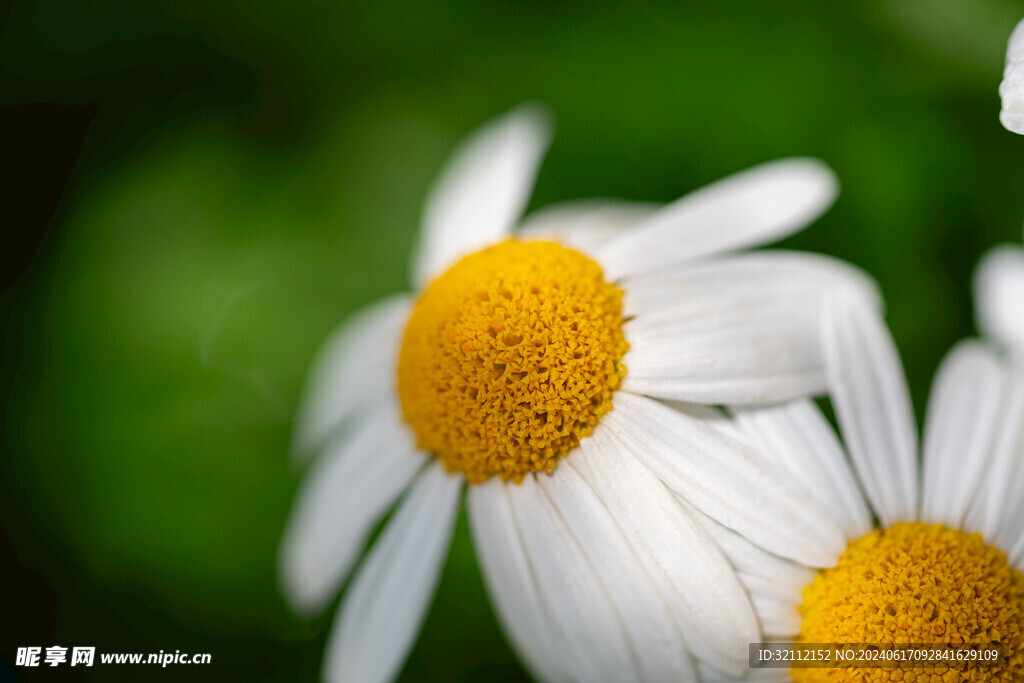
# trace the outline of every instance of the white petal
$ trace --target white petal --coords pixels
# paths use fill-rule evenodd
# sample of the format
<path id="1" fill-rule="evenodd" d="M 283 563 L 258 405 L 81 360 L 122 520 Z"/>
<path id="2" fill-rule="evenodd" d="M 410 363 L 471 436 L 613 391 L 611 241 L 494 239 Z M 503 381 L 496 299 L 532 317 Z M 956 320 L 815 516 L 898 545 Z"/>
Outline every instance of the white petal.
<path id="1" fill-rule="evenodd" d="M 371 305 L 358 312 L 341 325 L 324 343 L 312 365 L 293 434 L 293 454 L 297 457 L 307 456 L 325 440 L 358 406 L 378 400 L 393 391 L 398 351 L 403 330 L 411 310 L 411 296 L 402 294 L 393 296 Z"/>
<path id="2" fill-rule="evenodd" d="M 605 425 L 599 425 L 591 436 L 581 441 L 582 456 L 573 458 L 560 467 L 575 469 L 590 485 L 616 522 L 653 583 L 665 598 L 694 656 L 726 670 L 740 671 L 746 668 L 747 656 L 746 644 L 758 640 L 757 624 L 748 599 L 729 564 L 714 544 L 690 518 L 662 483 L 617 441 Z"/>
<path id="3" fill-rule="evenodd" d="M 978 328 L 1024 357 L 1024 249 L 1014 245 L 1003 245 L 992 250 L 983 257 L 975 273 L 974 286 Z"/>
<path id="4" fill-rule="evenodd" d="M 613 409 L 601 419 L 625 447 L 674 491 L 695 507 L 725 526 L 737 531 L 766 550 L 811 566 L 831 566 L 845 547 L 843 533 L 800 483 L 745 444 L 731 439 L 704 423 L 652 400 L 620 391 L 613 397 Z"/>
<path id="5" fill-rule="evenodd" d="M 802 599 L 802 591 L 815 578 L 814 570 L 792 561 L 777 556 L 752 543 L 741 535 L 719 524 L 686 502 L 681 501 L 694 519 L 714 541 L 735 569 L 741 583 L 749 594 L 761 626 L 761 639 L 791 634 L 783 624 L 791 625 Z"/>
<path id="6" fill-rule="evenodd" d="M 833 172 L 819 160 L 794 158 L 767 163 L 734 175 L 689 194 L 658 212 L 636 230 L 605 245 L 597 254 L 609 278 L 617 279 L 655 270 L 723 251 L 772 242 L 801 229 L 821 215 L 833 202 L 838 192 L 838 183 Z"/>
<path id="7" fill-rule="evenodd" d="M 883 526 L 918 519 L 918 472 L 916 427 L 902 366 L 895 344 L 879 313 L 858 297 L 837 296 L 826 308 L 823 344 L 832 400 L 845 442 L 868 498 Z"/>
<path id="8" fill-rule="evenodd" d="M 560 631 L 541 595 L 528 558 L 523 546 L 506 489 L 508 485 L 495 477 L 486 482 L 468 487 L 467 512 L 475 549 L 489 595 L 504 629 L 514 647 L 534 674 L 544 681 L 569 681 L 573 679 L 570 661 L 574 658 L 583 658 L 586 654 L 573 651 L 574 642 Z"/>
<path id="9" fill-rule="evenodd" d="M 1000 122 L 1009 131 L 1019 134 L 1024 134 L 1024 63 L 1018 62 L 1015 67 L 1009 68 L 999 87 L 999 92 L 1001 99 Z"/>
<path id="10" fill-rule="evenodd" d="M 843 530 L 847 540 L 853 540 L 869 532 L 873 527 L 871 514 L 848 463 L 843 449 L 830 425 L 813 402 L 803 400 L 764 408 L 734 410 L 735 420 L 738 427 L 760 443 L 764 453 L 771 454 L 775 463 L 800 479 L 815 498 Z"/>
<path id="11" fill-rule="evenodd" d="M 1024 20 L 1021 20 L 1016 26 L 1008 41 L 1006 64 L 1007 68 L 1019 63 L 1024 62 Z"/>
<path id="12" fill-rule="evenodd" d="M 365 419 L 348 438 L 339 438 L 311 468 L 302 482 L 280 549 L 280 574 L 285 593 L 295 608 L 307 614 L 319 610 L 331 599 L 363 549 L 370 533 L 426 461 L 416 450 L 413 438 L 398 416 L 394 402 L 380 402 L 366 411 Z"/>
<path id="13" fill-rule="evenodd" d="M 359 570 L 344 598 L 332 629 L 324 664 L 324 680 L 335 682 L 383 683 L 395 677 L 414 642 L 433 596 L 452 538 L 463 478 L 447 474 L 439 462 L 424 471 L 396 512 Z"/>
<path id="14" fill-rule="evenodd" d="M 518 236 L 527 239 L 542 239 L 553 240 L 588 254 L 596 252 L 602 245 L 634 228 L 660 208 L 658 204 L 605 199 L 590 199 L 564 202 L 543 208 L 530 214 L 517 232 Z"/>
<path id="15" fill-rule="evenodd" d="M 931 391 L 924 431 L 923 460 L 922 515 L 925 521 L 960 528 L 965 522 L 965 517 L 991 467 L 994 440 L 1005 397 L 1007 376 L 998 358 L 987 348 L 978 342 L 963 342 L 947 355 L 937 374 Z"/>
<path id="16" fill-rule="evenodd" d="M 1024 21 L 1021 21 L 1014 30 L 1008 42 L 1007 57 L 1003 80 L 999 89 L 1002 100 L 1002 109 L 1000 115 L 1000 119 L 1005 128 L 1015 133 L 1024 134 Z"/>
<path id="17" fill-rule="evenodd" d="M 881 297 L 873 280 L 858 268 L 844 261 L 816 253 L 780 250 L 761 250 L 754 252 L 732 255 L 629 278 L 623 284 L 625 292 L 623 300 L 624 314 L 630 317 L 677 306 L 683 301 L 693 299 L 717 302 L 755 298 L 768 301 L 781 299 L 823 297 L 833 290 L 857 289 L 867 298 L 881 304 Z"/>
<path id="18" fill-rule="evenodd" d="M 572 652 L 582 653 L 582 657 L 573 657 L 569 663 L 574 672 L 573 679 L 581 681 L 612 681 L 638 680 L 640 676 L 638 665 L 623 623 L 607 591 L 568 528 L 534 478 L 530 475 L 520 484 L 507 487 L 521 536 L 543 601 L 548 605 L 560 631 L 573 638 Z"/>
<path id="19" fill-rule="evenodd" d="M 965 525 L 968 529 L 980 531 L 988 541 L 1005 550 L 1015 546 L 1024 528 L 1024 457 L 1024 369 L 1006 366 L 1005 372 L 1013 372 L 1007 379 L 1001 412 L 995 420 L 995 432 L 992 439 L 992 453 L 989 464 L 984 473 L 980 491 L 969 511 Z"/>
<path id="20" fill-rule="evenodd" d="M 413 260 L 412 282 L 420 289 L 463 256 L 496 242 L 511 231 L 527 204 L 540 163 L 551 139 L 551 125 L 547 113 L 536 105 L 524 105 L 482 127 L 462 143 L 429 193 L 425 208 L 420 242 Z"/>
<path id="21" fill-rule="evenodd" d="M 674 400 L 714 404 L 760 404 L 824 393 L 825 381 L 820 345 L 820 293 L 811 288 L 804 289 L 800 296 L 782 297 L 763 296 L 750 286 L 725 289 L 716 296 L 703 296 L 685 300 L 673 307 L 643 314 L 625 323 L 624 332 L 630 347 L 623 359 L 627 372 L 621 388 L 629 392 Z"/>
<path id="22" fill-rule="evenodd" d="M 550 476 L 539 476 L 537 481 L 568 528 L 608 593 L 611 602 L 623 623 L 638 665 L 641 681 L 694 680 L 696 674 L 681 632 L 668 603 L 660 590 L 663 582 L 651 576 L 612 515 L 590 485 L 569 464 L 563 464 Z M 656 479 L 654 485 L 662 486 Z M 658 524 L 654 519 L 648 524 Z"/>

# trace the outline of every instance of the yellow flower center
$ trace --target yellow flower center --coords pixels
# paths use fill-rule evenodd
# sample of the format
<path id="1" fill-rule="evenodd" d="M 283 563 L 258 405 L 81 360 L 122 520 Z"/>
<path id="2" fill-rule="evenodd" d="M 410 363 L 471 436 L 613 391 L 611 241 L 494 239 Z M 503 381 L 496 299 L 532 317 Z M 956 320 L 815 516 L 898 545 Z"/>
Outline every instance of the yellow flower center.
<path id="1" fill-rule="evenodd" d="M 807 643 L 881 643 L 1000 644 L 1010 649 L 1009 661 L 996 667 L 974 667 L 951 669 L 939 677 L 933 670 L 898 668 L 793 668 L 794 681 L 967 681 L 1024 680 L 1024 574 L 1008 565 L 1005 553 L 985 543 L 980 534 L 969 534 L 942 526 L 917 522 L 897 524 L 868 534 L 850 544 L 835 567 L 820 572 L 805 590 L 799 641 Z"/>
<path id="2" fill-rule="evenodd" d="M 398 367 L 398 388 L 404 417 L 418 438 L 418 446 L 443 461 L 450 471 L 462 471 L 470 482 L 477 483 L 494 476 L 518 482 L 529 472 L 552 472 L 558 460 L 590 433 L 600 417 L 611 408 L 611 398 L 626 371 L 620 361 L 628 346 L 622 334 L 622 290 L 604 280 L 600 266 L 581 253 L 552 242 L 510 240 L 465 257 L 429 285 L 414 308 L 403 337 Z"/>

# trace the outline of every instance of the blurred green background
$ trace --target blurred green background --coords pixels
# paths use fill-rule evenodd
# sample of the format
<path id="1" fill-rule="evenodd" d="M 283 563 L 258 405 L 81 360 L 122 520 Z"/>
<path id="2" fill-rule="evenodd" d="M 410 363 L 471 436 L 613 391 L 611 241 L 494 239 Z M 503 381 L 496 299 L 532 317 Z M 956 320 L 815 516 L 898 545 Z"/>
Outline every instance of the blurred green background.
<path id="1" fill-rule="evenodd" d="M 787 155 L 817 155 L 837 169 L 844 191 L 834 210 L 785 245 L 839 255 L 869 270 L 883 287 L 920 416 L 938 360 L 956 339 L 974 333 L 969 284 L 977 257 L 997 242 L 1021 240 L 1024 217 L 1024 139 L 1002 130 L 996 118 L 1005 42 L 1024 5 L 1006 0 L 922 0 L 901 2 L 511 3 L 466 1 L 381 3 L 115 0 L 104 3 L 41 0 L 10 5 L 0 37 L 0 124 L 4 173 L 3 382 L 3 627 L 0 679 L 46 675 L 13 666 L 17 646 L 94 645 L 101 651 L 209 651 L 213 666 L 169 668 L 162 678 L 290 680 L 316 679 L 331 611 L 310 623 L 290 614 L 275 583 L 276 547 L 299 476 L 286 459 L 292 416 L 308 364 L 321 341 L 345 315 L 381 296 L 407 287 L 407 264 L 425 190 L 454 145 L 471 129 L 526 99 L 548 104 L 559 126 L 530 207 L 572 198 L 602 196 L 664 201 L 748 165 Z M 407 680 L 519 680 L 525 676 L 494 623 L 462 520 L 437 600 L 403 675 Z M 139 669 L 105 666 L 86 671 L 97 680 L 140 679 Z"/>

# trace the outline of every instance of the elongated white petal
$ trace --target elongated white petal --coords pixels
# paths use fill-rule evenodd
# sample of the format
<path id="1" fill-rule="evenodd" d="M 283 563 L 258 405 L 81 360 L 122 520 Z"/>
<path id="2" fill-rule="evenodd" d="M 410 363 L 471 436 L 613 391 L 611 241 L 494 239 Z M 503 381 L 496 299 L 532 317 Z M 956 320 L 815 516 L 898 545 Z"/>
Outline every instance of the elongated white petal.
<path id="1" fill-rule="evenodd" d="M 575 643 L 560 630 L 541 594 L 534 576 L 534 570 L 524 549 L 506 489 L 508 485 L 496 477 L 468 488 L 467 495 L 468 518 L 475 549 L 490 598 L 506 634 L 531 671 L 543 681 L 572 681 L 574 668 L 570 662 L 587 656 L 574 650 Z"/>
<path id="2" fill-rule="evenodd" d="M 428 467 L 416 482 L 360 568 L 343 600 L 330 635 L 324 666 L 324 679 L 333 682 L 383 683 L 394 678 L 414 643 L 436 588 L 452 537 L 463 478 L 447 474 L 439 462 Z"/>
<path id="3" fill-rule="evenodd" d="M 496 242 L 508 234 L 520 217 L 528 201 L 540 163 L 551 139 L 551 125 L 545 110 L 533 105 L 524 105 L 485 125 L 462 143 L 429 193 L 425 208 L 420 240 L 413 262 L 412 282 L 420 289 L 463 256 Z"/>
<path id="4" fill-rule="evenodd" d="M 1003 79 L 999 89 L 1002 100 L 1002 107 L 1000 115 L 1000 121 L 1008 130 L 1020 134 L 1024 134 L 1024 20 L 1022 20 L 1012 33 L 1008 43 L 1007 56 Z"/>
<path id="5" fill-rule="evenodd" d="M 318 611 L 331 599 L 361 552 L 373 527 L 385 514 L 427 459 L 416 451 L 413 438 L 397 414 L 397 406 L 385 400 L 366 412 L 366 419 L 349 438 L 341 438 L 311 467 L 300 488 L 280 549 L 280 575 L 285 592 L 295 608 L 306 613 Z"/>
<path id="6" fill-rule="evenodd" d="M 614 280 L 659 269 L 724 251 L 772 242 L 800 230 L 819 216 L 833 203 L 838 192 L 838 183 L 833 172 L 819 160 L 795 158 L 767 163 L 734 175 L 689 194 L 658 212 L 634 232 L 608 243 L 597 254 L 609 277 Z"/>
<path id="7" fill-rule="evenodd" d="M 545 207 L 528 215 L 516 235 L 525 239 L 543 239 L 556 241 L 563 245 L 577 249 L 587 254 L 592 254 L 609 241 L 628 233 L 660 208 L 659 204 L 606 199 L 590 199 L 569 201 Z"/>
<path id="8" fill-rule="evenodd" d="M 698 509 L 725 526 L 737 531 L 766 550 L 811 566 L 832 566 L 845 546 L 842 531 L 801 484 L 781 468 L 772 466 L 764 455 L 693 418 L 650 399 L 618 391 L 613 399 L 613 409 L 601 419 L 626 448 L 673 490 Z"/>
<path id="9" fill-rule="evenodd" d="M 325 342 L 311 366 L 308 382 L 297 417 L 293 437 L 293 455 L 303 459 L 320 445 L 358 406 L 374 402 L 393 392 L 395 367 L 403 329 L 411 309 L 411 297 L 403 294 L 393 296 L 371 305 L 354 315 L 337 329 Z"/>
<path id="10" fill-rule="evenodd" d="M 737 299 L 756 299 L 767 302 L 784 299 L 819 300 L 835 290 L 856 289 L 865 297 L 880 304 L 881 299 L 875 282 L 861 270 L 841 260 L 815 253 L 780 250 L 760 250 L 754 252 L 731 255 L 630 278 L 624 281 L 623 313 L 630 317 L 677 306 L 686 300 L 695 299 L 717 303 Z"/>
<path id="11" fill-rule="evenodd" d="M 895 344 L 879 313 L 858 297 L 837 296 L 826 307 L 823 344 L 832 400 L 844 439 L 867 496 L 883 526 L 916 519 L 918 511 L 918 464 L 916 427 L 902 366 Z"/>
<path id="12" fill-rule="evenodd" d="M 981 484 L 990 471 L 995 437 L 1006 394 L 1007 375 L 994 353 L 978 342 L 963 342 L 951 351 L 938 371 L 931 391 L 924 431 L 923 466 L 922 516 L 925 521 L 960 528 L 965 522 L 965 515 L 978 496 Z"/>
<path id="13" fill-rule="evenodd" d="M 640 315 L 625 324 L 624 333 L 631 346 L 622 360 L 628 371 L 621 387 L 626 391 L 665 399 L 712 404 L 763 404 L 823 393 L 826 386 L 820 346 L 820 294 L 813 288 L 805 288 L 800 296 L 786 297 L 766 296 L 754 286 L 725 288 L 715 296 L 702 296 L 684 300 L 675 306 Z"/>
<path id="14" fill-rule="evenodd" d="M 739 580 L 750 597 L 761 626 L 762 638 L 790 635 L 780 624 L 791 624 L 799 606 L 802 602 L 802 590 L 813 581 L 815 571 L 803 565 L 770 553 L 736 532 L 721 525 L 685 501 L 680 500 L 693 519 L 714 541 L 724 554 L 736 572 Z"/>
<path id="15" fill-rule="evenodd" d="M 551 476 L 540 476 L 537 481 L 572 535 L 608 593 L 611 603 L 624 623 L 626 634 L 636 658 L 641 681 L 695 680 L 695 670 L 678 624 L 658 582 L 651 576 L 613 517 L 589 484 L 569 465 L 559 467 Z M 654 485 L 662 486 L 656 479 Z"/>
<path id="16" fill-rule="evenodd" d="M 1007 45 L 1006 68 L 1004 72 L 1009 70 L 1014 65 L 1024 61 L 1024 18 L 1016 26 L 1012 32 Z"/>
<path id="17" fill-rule="evenodd" d="M 983 476 L 979 493 L 967 514 L 966 528 L 981 532 L 987 541 L 1005 550 L 1014 547 L 1024 529 L 1024 498 L 1021 494 L 1024 489 L 1024 371 L 1007 365 L 1004 370 L 1008 375 L 1000 412 L 994 421 L 995 429 L 992 441 L 992 454 Z"/>
<path id="18" fill-rule="evenodd" d="M 568 461 L 561 467 L 578 471 L 613 517 L 650 580 L 664 598 L 694 657 L 711 662 L 723 670 L 738 672 L 746 668 L 746 643 L 757 641 L 757 624 L 748 599 L 729 564 L 712 542 L 690 518 L 663 484 L 625 449 L 604 425 L 599 425 L 591 436 L 581 441 L 582 456 Z"/>
<path id="19" fill-rule="evenodd" d="M 573 639 L 573 651 L 583 653 L 584 657 L 573 657 L 570 663 L 574 670 L 573 679 L 583 681 L 611 681 L 640 680 L 640 670 L 622 619 L 616 610 L 611 597 L 565 522 L 532 476 L 528 476 L 520 485 L 509 486 L 507 490 L 515 514 L 518 527 L 543 601 L 548 605 L 560 631 Z"/>
<path id="20" fill-rule="evenodd" d="M 830 425 L 813 402 L 804 400 L 762 408 L 734 410 L 736 424 L 760 444 L 763 452 L 770 455 L 775 463 L 803 482 L 809 491 L 842 529 L 848 541 L 868 533 L 872 528 L 871 514 L 848 463 L 843 449 Z"/>
<path id="21" fill-rule="evenodd" d="M 1006 245 L 995 248 L 982 258 L 975 274 L 974 284 L 978 326 L 981 331 L 1007 346 L 1016 353 L 1024 357 L 1024 249 L 1015 245 Z"/>

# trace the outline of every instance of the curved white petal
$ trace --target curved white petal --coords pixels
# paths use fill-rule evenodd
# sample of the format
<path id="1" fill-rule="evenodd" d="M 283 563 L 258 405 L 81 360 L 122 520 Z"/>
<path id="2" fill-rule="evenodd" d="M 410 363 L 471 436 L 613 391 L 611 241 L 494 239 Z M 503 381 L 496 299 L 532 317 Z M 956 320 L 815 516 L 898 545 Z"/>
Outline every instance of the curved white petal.
<path id="1" fill-rule="evenodd" d="M 543 601 L 548 605 L 560 631 L 573 640 L 572 652 L 583 654 L 569 661 L 574 673 L 573 678 L 580 681 L 611 682 L 640 679 L 640 670 L 621 616 L 617 612 L 611 597 L 566 524 L 533 476 L 527 476 L 520 485 L 508 486 L 507 492 L 515 514 L 517 525 Z"/>
<path id="2" fill-rule="evenodd" d="M 838 192 L 838 182 L 833 172 L 823 163 L 813 159 L 793 158 L 766 163 L 731 176 L 687 195 L 658 212 L 636 230 L 605 245 L 597 254 L 609 278 L 614 280 L 655 270 L 728 250 L 768 243 L 798 231 L 821 215 L 834 201 Z"/>
<path id="3" fill-rule="evenodd" d="M 685 501 L 680 500 L 694 519 L 714 541 L 734 568 L 741 583 L 749 595 L 761 627 L 761 640 L 791 634 L 788 629 L 797 613 L 797 608 L 802 602 L 802 591 L 814 579 L 815 571 L 803 565 L 773 554 L 756 545 L 736 532 L 721 525 Z"/>
<path id="4" fill-rule="evenodd" d="M 962 342 L 947 355 L 936 375 L 930 396 L 924 430 L 923 453 L 922 516 L 925 521 L 960 528 L 965 522 L 965 515 L 978 496 L 981 484 L 990 471 L 994 440 L 1006 395 L 1007 375 L 994 353 L 979 342 Z"/>
<path id="5" fill-rule="evenodd" d="M 1024 62 L 1024 20 L 1021 20 L 1016 26 L 1011 35 L 1008 41 L 1006 63 L 1007 70 L 1016 64 Z"/>
<path id="6" fill-rule="evenodd" d="M 820 344 L 820 292 L 812 287 L 803 288 L 789 296 L 776 296 L 747 283 L 724 288 L 716 294 L 685 299 L 675 306 L 639 315 L 625 324 L 624 333 L 630 347 L 623 359 L 627 372 L 621 388 L 628 392 L 673 400 L 714 404 L 763 404 L 823 393 L 826 387 Z"/>
<path id="7" fill-rule="evenodd" d="M 562 464 L 551 476 L 538 476 L 537 481 L 572 535 L 607 591 L 611 603 L 624 623 L 626 634 L 636 658 L 639 680 L 655 682 L 673 680 L 694 680 L 696 674 L 678 623 L 665 596 L 661 593 L 662 582 L 651 576 L 612 515 L 590 485 L 569 464 Z M 654 479 L 653 484 L 660 487 L 661 483 Z"/>
<path id="8" fill-rule="evenodd" d="M 1000 114 L 1000 120 L 1006 129 L 1019 134 L 1024 134 L 1024 20 L 1016 26 L 1008 42 L 1007 56 L 1003 79 L 999 89 L 1002 100 L 1002 108 Z"/>
<path id="9" fill-rule="evenodd" d="M 280 573 L 283 587 L 293 607 L 307 613 L 318 611 L 331 599 L 363 549 L 373 527 L 384 515 L 426 461 L 416 450 L 413 438 L 401 420 L 393 400 L 371 405 L 364 413 L 365 419 L 352 434 L 337 438 L 307 472 L 299 491 L 280 548 Z"/>
<path id="10" fill-rule="evenodd" d="M 845 547 L 842 531 L 799 482 L 779 467 L 774 467 L 763 454 L 696 419 L 649 399 L 620 391 L 613 397 L 613 409 L 601 419 L 627 449 L 656 474 L 671 489 L 695 507 L 725 526 L 735 530 L 767 550 L 810 566 L 831 566 Z"/>
<path id="11" fill-rule="evenodd" d="M 324 679 L 333 682 L 383 683 L 395 678 L 415 640 L 436 588 L 452 537 L 463 479 L 446 473 L 439 462 L 428 467 L 416 482 L 360 568 L 344 598 L 332 629 L 324 662 Z"/>
<path id="12" fill-rule="evenodd" d="M 660 204 L 607 199 L 586 199 L 562 202 L 542 208 L 528 215 L 517 232 L 517 236 L 527 239 L 544 239 L 556 241 L 563 245 L 577 249 L 586 254 L 593 254 L 610 240 L 628 233 L 660 208 Z"/>
<path id="13" fill-rule="evenodd" d="M 909 394 L 896 346 L 879 313 L 860 298 L 847 296 L 836 296 L 826 306 L 823 344 L 831 397 L 846 445 L 866 493 L 883 526 L 918 519 L 918 458 L 916 428 Z"/>
<path id="14" fill-rule="evenodd" d="M 426 203 L 419 244 L 413 258 L 412 282 L 420 289 L 463 256 L 496 242 L 509 233 L 520 217 L 528 201 L 540 163 L 551 139 L 551 124 L 546 111 L 535 105 L 524 105 L 480 128 L 461 144 L 430 191 Z"/>
<path id="15" fill-rule="evenodd" d="M 304 458 L 320 445 L 358 406 L 376 401 L 394 391 L 394 376 L 402 333 L 412 307 L 412 298 L 407 294 L 393 296 L 372 304 L 353 315 L 331 334 L 320 349 L 311 367 L 293 434 L 293 456 Z"/>
<path id="16" fill-rule="evenodd" d="M 881 298 L 876 283 L 860 269 L 842 260 L 816 253 L 781 250 L 761 250 L 753 252 L 736 254 L 629 278 L 623 283 L 624 293 L 623 301 L 624 315 L 631 317 L 676 306 L 685 300 L 696 299 L 714 302 L 725 302 L 734 298 L 741 299 L 759 298 L 768 301 L 782 299 L 824 297 L 833 291 L 849 289 L 858 290 L 864 297 L 881 305 Z"/>
<path id="17" fill-rule="evenodd" d="M 1024 357 L 1024 249 L 1016 245 L 1003 245 L 992 250 L 983 257 L 975 273 L 974 288 L 977 322 L 980 330 Z"/>
<path id="18" fill-rule="evenodd" d="M 475 549 L 490 598 L 505 631 L 514 647 L 533 673 L 545 681 L 570 681 L 574 679 L 571 660 L 583 658 L 585 654 L 574 651 L 574 642 L 561 632 L 539 590 L 533 569 L 523 545 L 506 489 L 509 485 L 496 477 L 486 482 L 470 486 L 467 493 L 467 515 Z"/>
<path id="19" fill-rule="evenodd" d="M 593 490 L 616 522 L 653 583 L 664 597 L 694 657 L 714 664 L 721 669 L 737 672 L 745 670 L 747 659 L 746 644 L 758 640 L 757 624 L 748 599 L 729 564 L 714 544 L 690 518 L 673 496 L 651 471 L 644 467 L 618 441 L 604 425 L 599 425 L 591 436 L 581 441 L 582 456 L 573 458 L 560 467 L 576 470 Z"/>
<path id="20" fill-rule="evenodd" d="M 1008 70 L 999 87 L 999 92 L 1001 99 L 1000 122 L 1009 131 L 1019 134 L 1024 134 L 1024 62 L 1019 62 L 1016 66 Z"/>
<path id="21" fill-rule="evenodd" d="M 763 408 L 745 409 L 734 409 L 735 422 L 740 429 L 761 445 L 762 451 L 793 476 L 799 478 L 808 490 L 844 531 L 847 542 L 868 533 L 873 527 L 871 514 L 847 461 L 846 456 L 833 430 L 813 401 L 802 400 Z"/>
<path id="22" fill-rule="evenodd" d="M 967 528 L 981 532 L 987 541 L 1005 550 L 1013 548 L 1024 530 L 1024 436 L 1024 370 L 1006 365 L 1005 370 L 1008 375 L 1000 413 L 994 421 L 995 429 L 992 440 L 992 453 L 982 478 L 979 494 L 968 512 L 966 524 Z"/>

